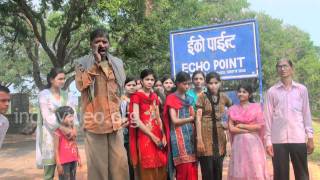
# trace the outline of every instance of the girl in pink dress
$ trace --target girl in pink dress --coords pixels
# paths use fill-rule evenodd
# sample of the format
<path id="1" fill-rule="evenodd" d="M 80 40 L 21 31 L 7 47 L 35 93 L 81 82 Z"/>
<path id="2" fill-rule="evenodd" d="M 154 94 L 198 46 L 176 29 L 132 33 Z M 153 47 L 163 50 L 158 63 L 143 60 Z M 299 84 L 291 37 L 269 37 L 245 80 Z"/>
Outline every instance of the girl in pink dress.
<path id="1" fill-rule="evenodd" d="M 271 179 L 267 171 L 267 166 L 265 150 L 263 142 L 263 136 L 264 122 L 262 110 L 261 105 L 257 103 L 253 103 L 252 99 L 252 95 L 253 91 L 251 86 L 247 84 L 243 85 L 240 85 L 237 90 L 237 95 L 240 101 L 240 104 L 231 106 L 228 112 L 229 120 L 229 129 L 231 136 L 231 156 L 229 164 L 228 180 L 262 180 Z"/>
<path id="2" fill-rule="evenodd" d="M 57 169 L 59 176 L 59 180 L 74 180 L 76 179 L 76 175 L 77 163 L 81 168 L 81 162 L 78 150 L 76 139 L 71 139 L 64 135 L 60 129 L 59 127 L 55 132 L 54 135 L 55 158 L 56 158 Z M 61 106 L 56 110 L 55 115 L 56 113 L 58 123 L 66 128 L 74 129 L 73 125 L 74 117 L 74 109 L 69 106 Z"/>

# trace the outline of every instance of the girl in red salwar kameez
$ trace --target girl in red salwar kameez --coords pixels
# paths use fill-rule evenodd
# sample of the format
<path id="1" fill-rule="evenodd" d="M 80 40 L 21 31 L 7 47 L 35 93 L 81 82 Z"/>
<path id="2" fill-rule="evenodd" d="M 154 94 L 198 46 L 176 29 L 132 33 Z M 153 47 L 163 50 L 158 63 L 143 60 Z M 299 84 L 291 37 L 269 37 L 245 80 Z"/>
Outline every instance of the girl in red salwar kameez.
<path id="1" fill-rule="evenodd" d="M 129 131 L 130 153 L 133 166 L 138 168 L 139 178 L 141 180 L 166 180 L 167 178 L 166 166 L 167 166 L 166 138 L 163 129 L 162 122 L 159 115 L 159 100 L 157 94 L 151 91 L 155 81 L 155 76 L 152 70 L 147 69 L 142 71 L 140 77 L 142 82 L 143 88 L 139 90 L 131 96 L 130 101 L 130 105 L 129 109 L 130 113 L 130 126 Z"/>

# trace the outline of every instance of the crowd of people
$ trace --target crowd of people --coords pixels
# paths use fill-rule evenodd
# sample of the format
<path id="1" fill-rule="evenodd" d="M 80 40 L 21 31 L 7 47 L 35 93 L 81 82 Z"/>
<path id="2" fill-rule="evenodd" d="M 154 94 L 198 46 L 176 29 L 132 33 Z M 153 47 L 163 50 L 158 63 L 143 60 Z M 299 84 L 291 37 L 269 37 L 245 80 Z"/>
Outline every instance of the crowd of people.
<path id="1" fill-rule="evenodd" d="M 195 71 L 191 76 L 185 72 L 180 72 L 173 78 L 168 74 L 159 79 L 152 69 L 144 69 L 138 78 L 126 77 L 122 61 L 107 52 L 110 45 L 108 34 L 104 29 L 97 29 L 91 33 L 90 38 L 92 52 L 78 60 L 76 67 L 76 85 L 81 94 L 81 121 L 77 119 L 76 104 L 71 95 L 62 90 L 65 79 L 65 73 L 57 68 L 53 68 L 48 75 L 48 88 L 39 92 L 39 100 L 41 117 L 37 123 L 37 165 L 44 168 L 44 179 L 53 179 L 56 168 L 60 179 L 75 179 L 77 166 L 82 164 L 76 141 L 78 129 L 83 129 L 85 137 L 85 149 L 87 162 L 88 180 L 174 180 L 199 180 L 198 167 L 200 166 L 202 180 L 221 180 L 223 176 L 223 163 L 227 152 L 226 148 L 227 140 L 231 142 L 231 151 L 227 176 L 229 180 L 264 180 L 268 179 L 283 180 L 289 180 L 289 161 L 293 164 L 294 173 L 296 180 L 304 180 L 309 179 L 307 155 L 312 153 L 314 148 L 308 94 L 306 87 L 293 80 L 293 65 L 290 59 L 284 58 L 280 59 L 275 66 L 281 80 L 267 91 L 264 105 L 255 102 L 253 97 L 254 91 L 250 84 L 240 84 L 236 90 L 240 104 L 234 104 L 222 89 L 222 83 L 220 75 L 215 72 L 205 73 L 201 71 Z M 274 171 L 272 176 L 267 167 L 267 155 L 272 157 Z M 6 95 L 10 92 L 0 87 L 0 102 L 7 102 Z M 0 115 L 0 127 L 4 118 Z M 5 113 L 1 104 L 0 113 Z M 223 121 L 223 117 L 227 117 L 227 122 Z M 81 123 L 83 128 L 78 128 Z"/>

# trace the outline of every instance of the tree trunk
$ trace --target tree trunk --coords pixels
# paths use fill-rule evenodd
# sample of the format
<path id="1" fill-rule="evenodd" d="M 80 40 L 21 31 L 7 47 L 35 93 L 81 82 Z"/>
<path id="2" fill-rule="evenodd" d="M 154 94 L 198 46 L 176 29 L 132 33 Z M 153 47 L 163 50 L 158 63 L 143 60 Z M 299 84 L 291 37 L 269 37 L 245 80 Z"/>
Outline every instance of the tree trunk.
<path id="1" fill-rule="evenodd" d="M 153 0 L 145 0 L 145 16 L 147 17 L 151 15 L 153 8 Z"/>
<path id="2" fill-rule="evenodd" d="M 43 83 L 41 77 L 39 61 L 39 43 L 35 42 L 33 47 L 32 46 L 32 43 L 26 43 L 24 44 L 28 57 L 32 62 L 32 75 L 36 85 L 40 91 L 46 88 L 46 87 Z M 34 47 L 33 51 L 34 49 L 34 55 L 32 52 L 32 47 L 33 49 Z"/>

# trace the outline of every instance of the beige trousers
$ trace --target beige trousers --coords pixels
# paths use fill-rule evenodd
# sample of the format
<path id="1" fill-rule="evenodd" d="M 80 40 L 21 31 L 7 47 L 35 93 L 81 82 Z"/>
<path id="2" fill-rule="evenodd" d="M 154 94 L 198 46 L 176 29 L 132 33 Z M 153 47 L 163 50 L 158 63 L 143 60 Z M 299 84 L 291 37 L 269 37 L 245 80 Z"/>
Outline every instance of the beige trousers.
<path id="1" fill-rule="evenodd" d="M 85 148 L 87 160 L 88 176 L 87 180 L 129 180 L 129 172 L 127 156 L 123 141 L 123 135 L 121 130 L 116 132 L 105 134 L 97 134 L 91 133 L 87 131 L 85 133 Z"/>

